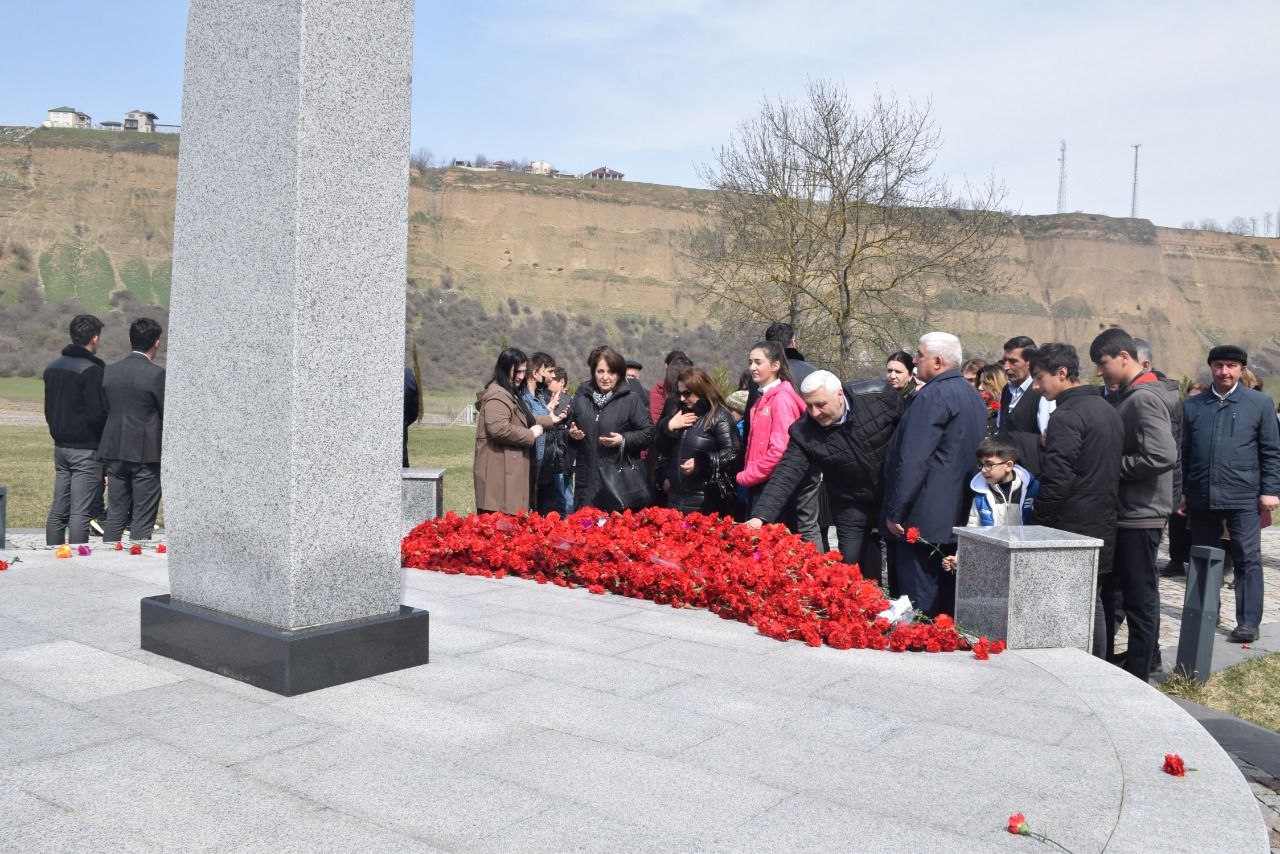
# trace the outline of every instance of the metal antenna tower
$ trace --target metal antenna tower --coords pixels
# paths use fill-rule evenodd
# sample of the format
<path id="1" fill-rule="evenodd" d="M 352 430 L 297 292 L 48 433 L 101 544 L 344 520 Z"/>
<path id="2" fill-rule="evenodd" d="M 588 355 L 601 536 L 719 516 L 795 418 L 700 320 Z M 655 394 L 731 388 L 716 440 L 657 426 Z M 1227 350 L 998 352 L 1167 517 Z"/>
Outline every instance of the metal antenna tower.
<path id="1" fill-rule="evenodd" d="M 1065 140 L 1060 140 L 1060 153 L 1059 162 L 1060 166 L 1058 188 L 1057 211 L 1060 214 L 1065 212 L 1065 197 L 1066 171 L 1065 166 L 1066 148 L 1066 144 Z"/>
<path id="2" fill-rule="evenodd" d="M 1137 203 L 1138 197 L 1138 157 L 1141 144 L 1134 144 L 1131 146 L 1134 150 L 1133 182 L 1132 189 L 1131 218 L 1136 218 L 1138 209 Z"/>

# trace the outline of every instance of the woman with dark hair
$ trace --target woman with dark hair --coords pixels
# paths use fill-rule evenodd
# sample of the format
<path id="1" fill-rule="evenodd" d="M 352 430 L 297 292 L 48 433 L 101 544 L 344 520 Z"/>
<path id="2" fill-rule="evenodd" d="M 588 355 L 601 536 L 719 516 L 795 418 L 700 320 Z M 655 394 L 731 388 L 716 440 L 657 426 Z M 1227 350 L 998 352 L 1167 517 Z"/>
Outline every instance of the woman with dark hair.
<path id="1" fill-rule="evenodd" d="M 919 389 L 919 384 L 915 378 L 914 373 L 915 367 L 913 357 L 905 351 L 897 351 L 887 357 L 885 367 L 885 379 L 888 384 L 899 391 L 909 403 Z"/>
<path id="2" fill-rule="evenodd" d="M 656 447 L 656 470 L 668 499 L 668 506 L 686 513 L 692 512 L 733 514 L 736 504 L 734 480 L 741 454 L 741 443 L 735 422 L 722 396 L 709 375 L 702 368 L 690 367 L 680 372 L 677 379 L 678 410 L 666 421 L 660 424 Z"/>
<path id="3" fill-rule="evenodd" d="M 678 403 L 675 390 L 679 373 L 686 368 L 692 367 L 693 363 L 683 351 L 673 350 L 666 355 L 664 379 L 650 390 L 648 405 L 651 420 L 656 425 L 661 424 L 664 414 L 669 416 Z"/>
<path id="4" fill-rule="evenodd" d="M 805 403 L 792 386 L 791 375 L 783 343 L 763 340 L 750 350 L 748 369 L 761 394 L 750 409 L 751 426 L 748 433 L 744 467 L 736 476 L 737 483 L 749 488 L 751 505 L 757 501 L 765 483 L 772 475 L 789 442 L 789 427 L 805 413 Z M 796 531 L 794 502 L 790 502 L 783 516 L 790 530 Z"/>
<path id="5" fill-rule="evenodd" d="M 509 348 L 502 351 L 497 360 L 492 379 L 477 396 L 476 444 L 473 473 L 477 511 L 515 514 L 529 509 L 534 491 L 532 458 L 536 442 L 546 429 L 563 420 L 563 415 L 534 416 L 520 398 L 528 366 L 528 358 L 520 349 Z"/>
<path id="6" fill-rule="evenodd" d="M 568 438 L 576 450 L 574 508 L 594 507 L 603 510 L 621 510 L 606 487 L 606 477 L 621 470 L 634 471 L 647 490 L 648 479 L 639 460 L 641 452 L 653 443 L 654 429 L 646 404 L 625 382 L 625 360 L 611 348 L 604 346 L 594 349 L 588 358 L 588 366 L 592 372 L 591 379 L 580 387 L 573 400 Z"/>

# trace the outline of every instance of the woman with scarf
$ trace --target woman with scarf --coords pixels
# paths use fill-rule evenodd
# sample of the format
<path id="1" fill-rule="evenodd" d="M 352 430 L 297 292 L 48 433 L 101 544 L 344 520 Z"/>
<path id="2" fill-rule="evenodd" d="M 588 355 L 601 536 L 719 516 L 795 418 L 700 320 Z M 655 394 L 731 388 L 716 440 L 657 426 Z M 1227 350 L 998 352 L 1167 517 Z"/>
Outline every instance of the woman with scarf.
<path id="1" fill-rule="evenodd" d="M 604 510 L 620 510 L 607 487 L 606 480 L 622 470 L 647 486 L 648 480 L 639 454 L 653 443 L 654 427 L 649 415 L 647 402 L 625 383 L 625 359 L 613 349 L 605 346 L 594 349 L 588 358 L 588 366 L 592 372 L 591 379 L 582 385 L 575 396 L 570 413 L 569 441 L 576 448 L 574 508 L 593 507 Z"/>

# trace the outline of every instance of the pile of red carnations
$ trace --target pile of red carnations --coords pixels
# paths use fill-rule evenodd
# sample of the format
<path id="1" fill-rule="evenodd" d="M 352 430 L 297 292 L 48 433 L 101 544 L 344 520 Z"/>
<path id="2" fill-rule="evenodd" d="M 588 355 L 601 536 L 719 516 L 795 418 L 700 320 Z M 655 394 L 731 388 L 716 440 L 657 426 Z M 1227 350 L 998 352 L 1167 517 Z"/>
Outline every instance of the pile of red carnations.
<path id="1" fill-rule="evenodd" d="M 949 618 L 896 626 L 877 616 L 889 606 L 882 589 L 863 579 L 858 568 L 841 563 L 837 552 L 825 554 L 779 525 L 753 530 L 722 517 L 653 508 L 634 513 L 608 514 L 588 508 L 563 518 L 556 514 L 447 516 L 418 525 L 402 542 L 404 566 L 447 573 L 499 577 L 510 575 L 563 586 L 583 586 L 593 593 L 609 592 L 678 607 L 705 608 L 721 617 L 755 626 L 760 633 L 780 640 L 799 639 L 812 646 L 941 652 L 973 648 Z"/>

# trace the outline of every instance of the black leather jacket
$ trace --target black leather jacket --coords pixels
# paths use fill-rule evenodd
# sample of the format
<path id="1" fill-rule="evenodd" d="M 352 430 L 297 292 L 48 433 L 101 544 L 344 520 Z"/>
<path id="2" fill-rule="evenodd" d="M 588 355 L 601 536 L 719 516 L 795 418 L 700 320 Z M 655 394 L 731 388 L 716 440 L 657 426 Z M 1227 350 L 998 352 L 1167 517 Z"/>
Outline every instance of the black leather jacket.
<path id="1" fill-rule="evenodd" d="M 742 450 L 741 441 L 731 414 L 722 406 L 708 419 L 702 416 L 691 427 L 672 432 L 669 428 L 669 417 L 659 427 L 659 439 L 656 446 L 657 459 L 654 467 L 659 480 L 666 479 L 670 481 L 669 495 L 673 503 L 683 507 L 686 503 L 701 504 L 706 494 L 708 482 L 716 470 L 733 474 L 740 468 Z M 690 458 L 696 462 L 693 474 L 685 475 L 679 467 Z"/>

